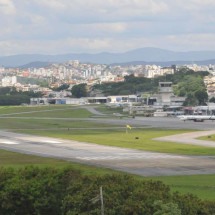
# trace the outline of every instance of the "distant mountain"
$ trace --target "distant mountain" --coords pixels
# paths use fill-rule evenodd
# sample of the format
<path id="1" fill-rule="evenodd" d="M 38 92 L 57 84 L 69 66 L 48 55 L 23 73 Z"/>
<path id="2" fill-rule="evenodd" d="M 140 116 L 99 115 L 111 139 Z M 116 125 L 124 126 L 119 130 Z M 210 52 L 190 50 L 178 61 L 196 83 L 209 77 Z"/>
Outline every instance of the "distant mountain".
<path id="1" fill-rule="evenodd" d="M 7 66 L 16 67 L 27 64 L 33 62 L 44 62 L 48 63 L 55 62 L 64 62 L 70 60 L 78 60 L 82 62 L 96 63 L 101 64 L 105 64 L 122 63 L 139 61 L 140 62 L 144 61 L 147 62 L 173 62 L 184 61 L 188 62 L 205 61 L 211 59 L 215 59 L 215 51 L 199 51 L 177 52 L 155 48 L 140 48 L 142 49 L 137 49 L 123 53 L 109 53 L 105 52 L 96 54 L 88 54 L 84 53 L 80 54 L 71 53 L 73 54 L 53 55 L 38 55 L 40 54 L 18 55 L 0 57 L 0 65 L 7 67 Z M 209 63 L 212 61 L 208 61 Z"/>
<path id="2" fill-rule="evenodd" d="M 162 61 L 164 62 L 160 61 L 161 62 L 156 61 L 152 61 L 148 62 L 144 61 L 136 61 L 121 63 L 117 63 L 111 64 L 112 66 L 117 65 L 125 66 L 132 65 L 156 65 L 160 66 L 165 67 L 173 65 L 186 65 L 191 64 L 204 65 L 208 65 L 210 64 L 215 65 L 215 59 L 209 59 L 211 60 L 199 61 Z"/>
<path id="3" fill-rule="evenodd" d="M 49 65 L 53 63 L 49 62 L 42 62 L 38 61 L 40 62 L 32 62 L 18 67 L 21 68 L 41 68 L 49 66 Z"/>

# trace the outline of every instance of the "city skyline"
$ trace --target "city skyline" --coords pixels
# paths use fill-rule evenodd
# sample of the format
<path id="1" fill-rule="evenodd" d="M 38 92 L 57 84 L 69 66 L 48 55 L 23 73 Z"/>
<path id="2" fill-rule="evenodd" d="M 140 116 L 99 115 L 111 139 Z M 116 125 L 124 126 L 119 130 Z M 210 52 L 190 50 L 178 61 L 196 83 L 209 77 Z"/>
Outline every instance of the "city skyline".
<path id="1" fill-rule="evenodd" d="M 215 50 L 215 25 L 214 27 L 215 16 L 214 12 L 215 6 L 215 2 L 211 0 L 199 1 L 201 0 L 178 0 L 174 1 L 166 0 L 157 1 L 157 0 L 146 1 L 136 0 L 109 0 L 105 1 L 99 0 L 63 0 L 59 1 L 55 0 L 46 1 L 42 0 L 38 1 L 34 0 L 29 1 L 25 0 L 0 0 L 0 6 L 1 18 L 0 25 L 2 29 L 0 36 L 0 56 L 19 54 L 53 54 L 76 53 L 125 52 L 133 49 L 145 47 L 154 47 L 176 51 Z"/>

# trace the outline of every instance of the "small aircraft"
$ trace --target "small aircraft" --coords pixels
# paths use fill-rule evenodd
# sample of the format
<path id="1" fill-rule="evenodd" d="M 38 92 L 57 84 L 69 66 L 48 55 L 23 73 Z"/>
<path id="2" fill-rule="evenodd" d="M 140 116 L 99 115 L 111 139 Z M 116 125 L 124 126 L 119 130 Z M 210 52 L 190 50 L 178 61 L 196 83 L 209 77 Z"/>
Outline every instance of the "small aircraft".
<path id="1" fill-rule="evenodd" d="M 206 120 L 215 120 L 215 115 L 210 116 L 208 115 L 181 115 L 176 117 L 180 118 L 179 119 L 184 121 L 191 120 L 195 122 L 204 122 Z"/>

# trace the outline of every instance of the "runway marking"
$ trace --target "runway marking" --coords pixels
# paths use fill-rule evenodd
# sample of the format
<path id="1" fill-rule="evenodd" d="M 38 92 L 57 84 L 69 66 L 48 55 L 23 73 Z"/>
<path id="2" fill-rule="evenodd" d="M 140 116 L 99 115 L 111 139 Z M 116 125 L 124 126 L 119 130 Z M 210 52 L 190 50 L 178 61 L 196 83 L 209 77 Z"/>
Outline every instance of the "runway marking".
<path id="1" fill-rule="evenodd" d="M 15 145 L 19 144 L 20 143 L 9 141 L 1 141 L 0 143 L 4 144 Z"/>
<path id="2" fill-rule="evenodd" d="M 60 143 L 62 142 L 51 140 L 40 140 L 41 142 L 48 143 Z"/>
<path id="3" fill-rule="evenodd" d="M 92 157 L 94 156 L 88 157 L 84 157 L 86 156 L 81 157 L 81 156 L 76 157 L 76 159 L 85 160 L 90 160 L 88 161 L 93 160 L 118 160 L 135 159 L 157 159 L 155 160 L 160 159 L 190 159 L 187 157 L 179 156 L 163 155 L 132 155 L 122 156 L 118 155 L 114 156 L 115 155 L 111 156 L 98 156 Z"/>

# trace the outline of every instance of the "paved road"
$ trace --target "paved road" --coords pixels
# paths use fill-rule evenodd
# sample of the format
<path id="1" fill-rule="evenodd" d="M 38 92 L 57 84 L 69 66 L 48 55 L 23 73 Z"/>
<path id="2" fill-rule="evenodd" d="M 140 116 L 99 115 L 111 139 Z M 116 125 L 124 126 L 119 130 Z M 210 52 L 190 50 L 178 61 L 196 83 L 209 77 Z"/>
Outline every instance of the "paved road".
<path id="1" fill-rule="evenodd" d="M 98 145 L 58 139 L 41 137 L 22 134 L 18 134 L 10 132 L 0 131 L 0 148 L 8 150 L 47 157 L 58 158 L 78 162 L 85 164 L 109 168 L 113 169 L 145 176 L 166 175 L 180 175 L 203 174 L 215 174 L 215 157 L 199 156 L 184 156 L 161 153 L 157 153 L 113 147 L 102 146 Z"/>

